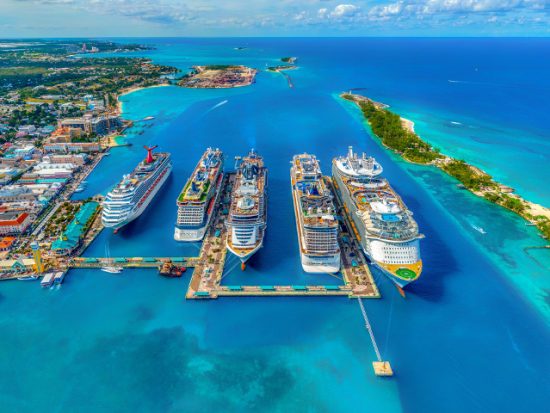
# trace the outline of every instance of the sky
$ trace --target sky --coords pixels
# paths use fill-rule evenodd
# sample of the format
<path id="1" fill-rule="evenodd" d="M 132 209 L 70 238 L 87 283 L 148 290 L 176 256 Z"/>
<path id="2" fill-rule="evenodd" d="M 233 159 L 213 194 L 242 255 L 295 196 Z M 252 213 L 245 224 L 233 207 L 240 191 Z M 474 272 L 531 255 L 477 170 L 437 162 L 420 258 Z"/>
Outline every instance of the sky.
<path id="1" fill-rule="evenodd" d="M 550 0 L 286 0 L 0 0 L 0 38 L 35 37 L 107 37 L 236 36 L 550 36 Z"/>

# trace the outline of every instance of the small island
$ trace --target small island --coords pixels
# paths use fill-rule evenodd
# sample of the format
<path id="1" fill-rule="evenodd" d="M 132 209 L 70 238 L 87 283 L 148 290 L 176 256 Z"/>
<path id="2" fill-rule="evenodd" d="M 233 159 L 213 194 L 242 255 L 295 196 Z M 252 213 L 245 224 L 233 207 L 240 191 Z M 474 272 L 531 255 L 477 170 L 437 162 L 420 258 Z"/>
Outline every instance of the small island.
<path id="1" fill-rule="evenodd" d="M 514 189 L 494 181 L 491 176 L 482 170 L 461 160 L 456 159 L 440 153 L 440 151 L 421 139 L 414 131 L 414 123 L 395 114 L 388 110 L 388 106 L 358 94 L 344 93 L 341 97 L 356 104 L 362 112 L 373 132 L 383 145 L 397 153 L 405 160 L 412 163 L 434 165 L 459 181 L 461 187 L 469 190 L 476 195 L 484 198 L 491 202 L 504 207 L 516 213 L 538 227 L 545 239 L 550 239 L 550 209 L 540 205 L 525 200 L 518 195 L 513 193 Z"/>
<path id="2" fill-rule="evenodd" d="M 192 66 L 193 70 L 179 81 L 178 85 L 189 88 L 231 88 L 247 86 L 254 82 L 257 70 L 255 69 L 240 65 L 209 65 L 205 66 Z"/>
<path id="3" fill-rule="evenodd" d="M 298 57 L 284 57 L 280 59 L 282 62 L 290 64 L 294 64 L 296 62 L 297 58 Z"/>

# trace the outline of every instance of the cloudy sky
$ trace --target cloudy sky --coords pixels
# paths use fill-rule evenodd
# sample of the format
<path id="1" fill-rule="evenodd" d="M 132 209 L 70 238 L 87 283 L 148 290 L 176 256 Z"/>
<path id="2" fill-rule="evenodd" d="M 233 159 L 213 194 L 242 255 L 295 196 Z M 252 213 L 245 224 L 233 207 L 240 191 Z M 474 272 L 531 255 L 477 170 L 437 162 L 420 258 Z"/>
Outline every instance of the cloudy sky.
<path id="1" fill-rule="evenodd" d="M 550 36 L 550 0 L 300 0 L 72 0 L 0 0 L 0 37 L 36 37 L 143 36 L 394 36 Z"/>

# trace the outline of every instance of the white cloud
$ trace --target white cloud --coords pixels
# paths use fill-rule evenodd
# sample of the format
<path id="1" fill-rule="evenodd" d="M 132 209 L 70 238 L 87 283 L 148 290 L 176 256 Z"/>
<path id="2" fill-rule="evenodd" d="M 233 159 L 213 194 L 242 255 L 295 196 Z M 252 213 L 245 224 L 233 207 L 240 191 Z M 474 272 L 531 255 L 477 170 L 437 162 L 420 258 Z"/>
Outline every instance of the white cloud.
<path id="1" fill-rule="evenodd" d="M 338 18 L 345 17 L 349 17 L 354 15 L 358 12 L 359 8 L 357 6 L 350 4 L 340 4 L 335 7 L 331 14 L 332 17 Z"/>
<path id="2" fill-rule="evenodd" d="M 523 9 L 540 10 L 544 9 L 547 0 L 420 0 L 403 0 L 392 3 L 378 5 L 371 8 L 368 14 L 372 17 L 385 18 L 389 18 L 393 16 L 410 16 L 456 14 L 469 14 L 493 12 L 498 12 L 503 13 L 515 10 Z"/>
<path id="3" fill-rule="evenodd" d="M 317 13 L 317 16 L 322 19 L 335 19 L 335 20 L 351 18 L 355 16 L 359 13 L 359 7 L 352 4 L 341 4 L 337 5 L 331 10 L 327 8 L 320 8 Z"/>

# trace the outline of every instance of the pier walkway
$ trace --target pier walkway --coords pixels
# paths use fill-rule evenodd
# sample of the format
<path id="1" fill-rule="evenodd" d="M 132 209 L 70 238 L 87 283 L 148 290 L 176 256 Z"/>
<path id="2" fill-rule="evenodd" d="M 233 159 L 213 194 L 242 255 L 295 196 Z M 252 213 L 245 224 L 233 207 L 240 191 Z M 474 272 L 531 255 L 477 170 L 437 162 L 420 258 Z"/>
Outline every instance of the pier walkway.
<path id="1" fill-rule="evenodd" d="M 342 253 L 342 274 L 344 285 L 265 285 L 261 286 L 249 285 L 221 285 L 226 255 L 226 241 L 228 235 L 225 224 L 226 215 L 229 208 L 230 191 L 235 178 L 235 174 L 227 174 L 222 185 L 220 199 L 216 207 L 212 223 L 206 234 L 186 295 L 187 299 L 212 299 L 222 296 L 344 296 L 352 298 L 379 298 L 380 294 L 371 274 L 366 261 L 362 253 L 361 248 L 354 235 L 347 232 L 350 227 L 339 199 L 335 197 L 336 207 L 343 217 L 340 221 L 341 226 L 340 237 L 340 245 Z M 329 178 L 325 177 L 328 186 L 333 190 L 332 184 Z"/>
<path id="2" fill-rule="evenodd" d="M 126 268 L 157 268 L 166 262 L 171 262 L 186 267 L 195 267 L 199 261 L 198 262 L 198 257 L 114 257 L 110 258 L 92 257 L 80 257 L 71 259 L 67 263 L 68 268 L 100 268 L 108 266 L 118 266 Z"/>
<path id="3" fill-rule="evenodd" d="M 228 234 L 225 222 L 229 208 L 231 190 L 235 179 L 235 173 L 224 174 L 219 197 L 210 226 L 207 231 L 198 257 L 171 257 L 167 256 L 133 257 L 80 257 L 68 258 L 62 257 L 54 258 L 56 268 L 68 269 L 75 268 L 99 268 L 115 266 L 125 268 L 143 268 L 160 269 L 164 263 L 172 263 L 182 267 L 193 268 L 186 294 L 186 299 L 214 299 L 220 296 L 230 297 L 249 296 L 346 296 L 350 298 L 379 298 L 380 294 L 361 250 L 359 235 L 353 232 L 353 226 L 330 178 L 325 177 L 326 183 L 335 195 L 334 202 L 339 215 L 340 229 L 340 236 L 339 240 L 342 257 L 341 275 L 344 285 L 221 285 L 227 252 L 226 245 Z M 103 229 L 99 216 L 97 217 L 81 248 L 81 253 Z"/>

